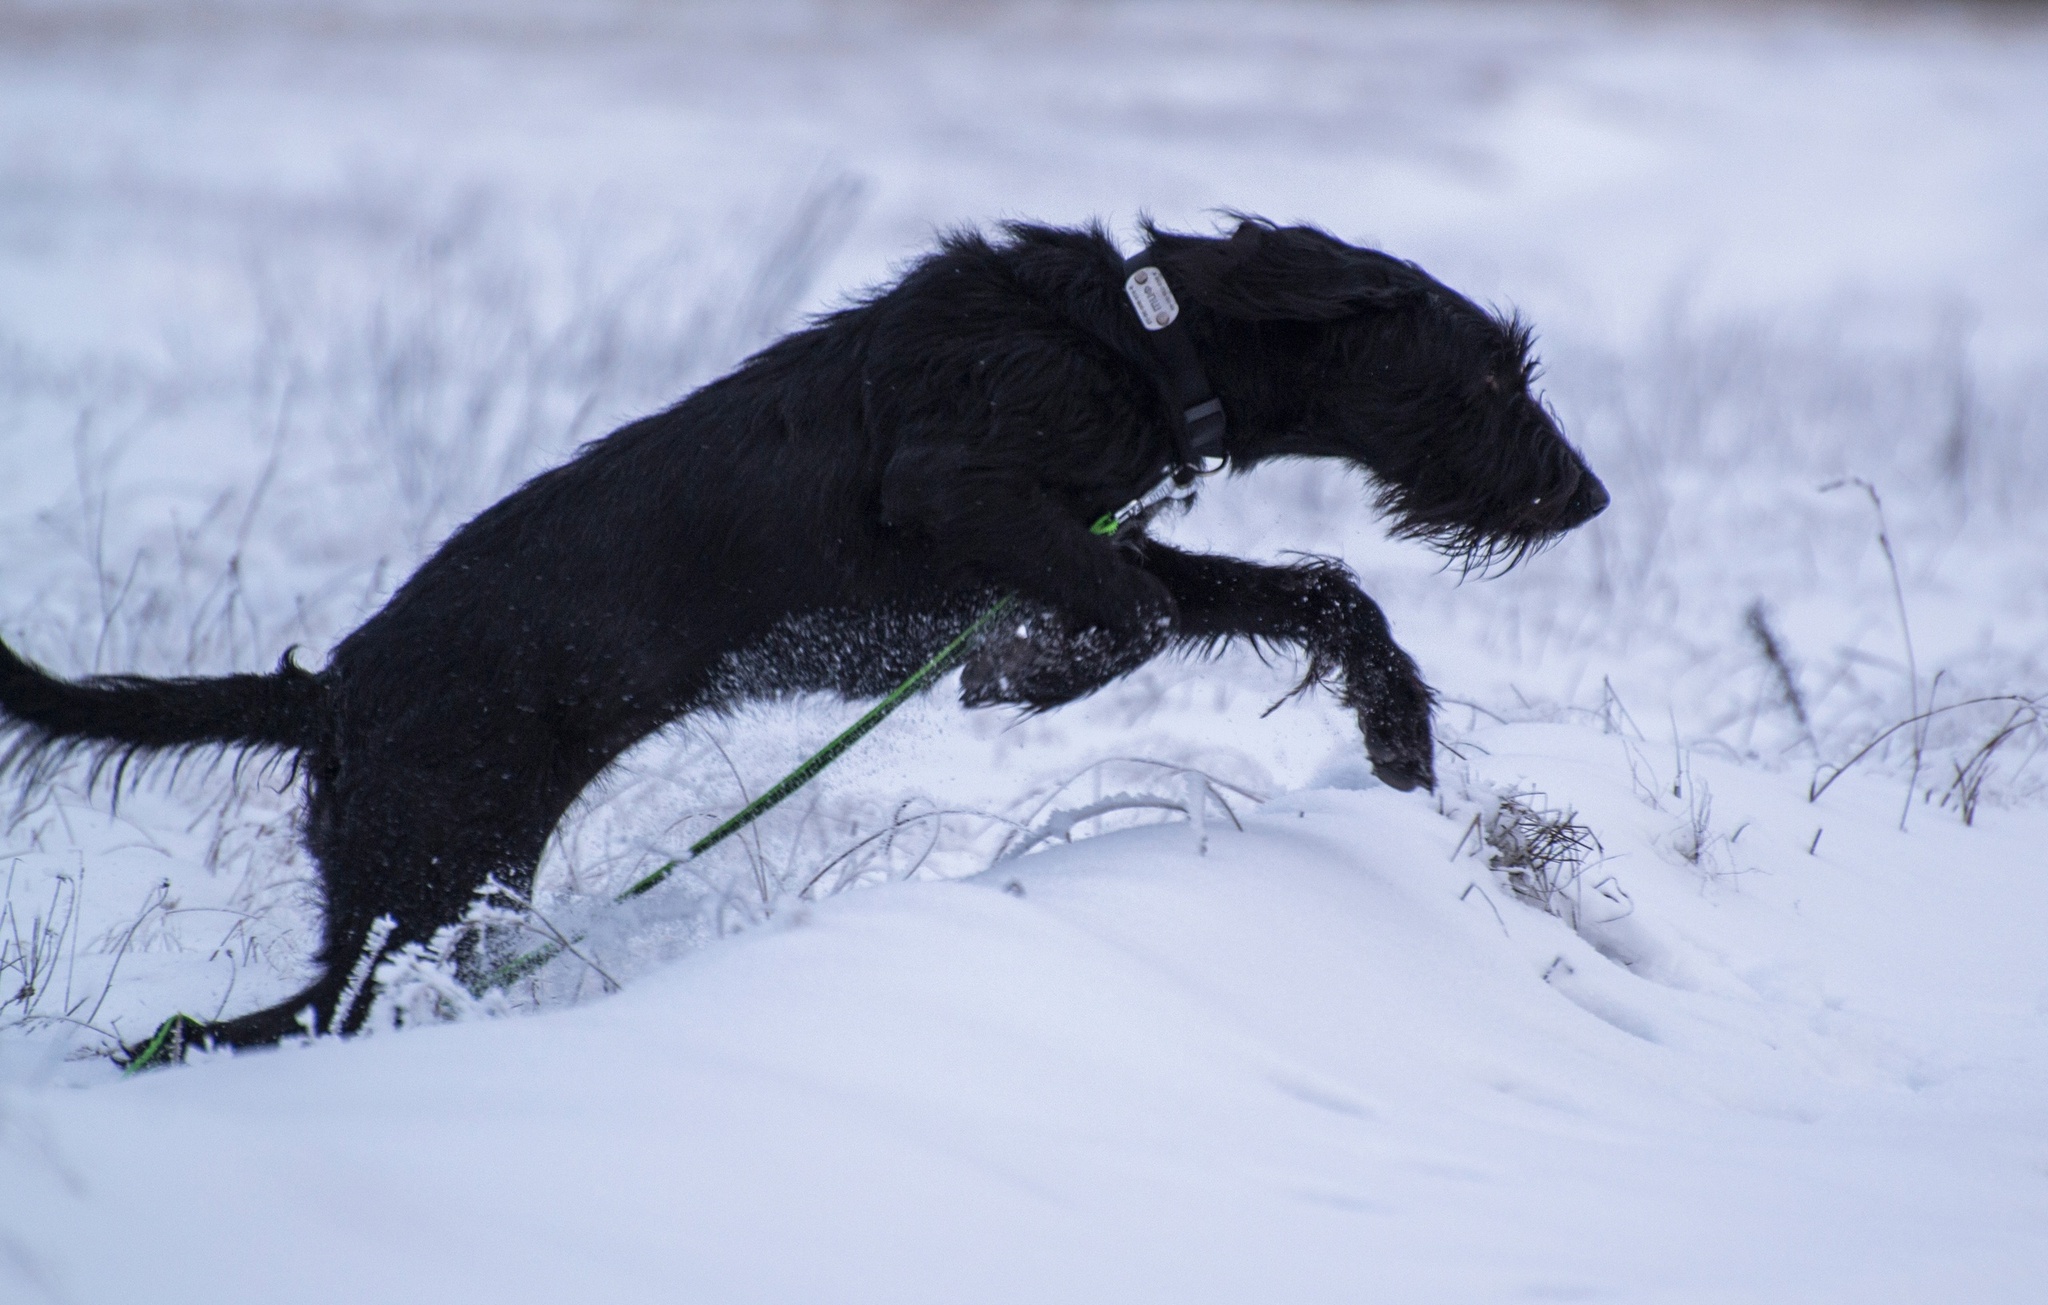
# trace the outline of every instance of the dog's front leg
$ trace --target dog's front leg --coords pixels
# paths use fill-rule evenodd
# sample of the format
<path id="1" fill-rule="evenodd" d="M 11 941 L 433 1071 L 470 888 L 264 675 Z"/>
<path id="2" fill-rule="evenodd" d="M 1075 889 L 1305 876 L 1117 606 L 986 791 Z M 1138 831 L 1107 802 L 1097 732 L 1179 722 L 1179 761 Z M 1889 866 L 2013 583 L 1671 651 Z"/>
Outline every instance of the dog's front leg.
<path id="1" fill-rule="evenodd" d="M 1049 496 L 1039 485 L 1010 464 L 978 460 L 971 451 L 911 444 L 893 456 L 883 480 L 881 505 L 885 522 L 917 530 L 957 574 L 1065 615 L 1071 622 L 1131 640 L 1162 642 L 1174 622 L 1174 604 L 1168 586 L 1138 562 L 1134 551 L 1089 532 L 1087 522 Z"/>
<path id="2" fill-rule="evenodd" d="M 1145 567 L 1166 584 L 1177 602 L 1176 640 L 1205 644 L 1236 638 L 1295 643 L 1309 658 L 1306 683 L 1341 677 L 1341 698 L 1358 716 L 1375 774 L 1396 789 L 1435 788 L 1430 714 L 1433 696 L 1410 657 L 1393 641 L 1386 618 L 1374 601 L 1360 590 L 1350 572 L 1334 559 L 1316 559 L 1290 566 L 1266 566 L 1224 556 L 1190 553 L 1148 542 L 1142 555 Z"/>

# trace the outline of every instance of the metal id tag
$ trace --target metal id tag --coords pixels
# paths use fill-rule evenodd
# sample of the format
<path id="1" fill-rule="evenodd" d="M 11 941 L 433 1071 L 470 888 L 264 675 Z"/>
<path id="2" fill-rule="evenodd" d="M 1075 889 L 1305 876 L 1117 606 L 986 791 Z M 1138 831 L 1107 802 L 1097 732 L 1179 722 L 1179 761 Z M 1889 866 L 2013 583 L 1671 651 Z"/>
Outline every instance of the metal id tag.
<path id="1" fill-rule="evenodd" d="M 1141 267 L 1128 277 L 1125 286 L 1126 292 L 1143 326 L 1149 331 L 1161 330 L 1173 323 L 1178 316 L 1179 306 L 1163 273 L 1153 266 Z"/>

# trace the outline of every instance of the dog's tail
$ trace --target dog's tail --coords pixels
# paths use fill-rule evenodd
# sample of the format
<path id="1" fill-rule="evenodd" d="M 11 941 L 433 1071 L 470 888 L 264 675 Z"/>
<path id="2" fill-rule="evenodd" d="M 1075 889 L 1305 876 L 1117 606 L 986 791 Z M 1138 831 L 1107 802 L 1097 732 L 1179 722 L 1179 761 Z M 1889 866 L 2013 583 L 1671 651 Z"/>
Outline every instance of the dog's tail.
<path id="1" fill-rule="evenodd" d="M 211 746 L 305 749 L 317 738 L 325 711 L 326 689 L 319 678 L 293 664 L 289 650 L 271 675 L 239 674 L 215 678 L 152 679 L 132 676 L 98 676 L 71 682 L 47 674 L 0 643 L 0 734 L 14 735 L 0 766 L 35 766 L 81 750 L 128 760 L 137 754 Z"/>

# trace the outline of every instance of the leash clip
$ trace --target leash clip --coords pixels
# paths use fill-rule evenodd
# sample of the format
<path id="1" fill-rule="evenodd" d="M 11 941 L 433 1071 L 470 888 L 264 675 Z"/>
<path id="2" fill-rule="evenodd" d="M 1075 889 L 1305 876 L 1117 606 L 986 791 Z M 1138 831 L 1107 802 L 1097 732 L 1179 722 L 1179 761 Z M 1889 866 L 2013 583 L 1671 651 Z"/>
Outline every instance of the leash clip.
<path id="1" fill-rule="evenodd" d="M 1194 495 L 1193 476 L 1184 481 L 1169 472 L 1146 493 L 1132 500 L 1113 512 L 1104 514 L 1090 526 L 1090 533 L 1100 536 L 1113 536 L 1126 524 L 1168 498 L 1183 499 L 1190 498 Z M 1217 468 L 1195 468 L 1195 475 L 1205 474 Z"/>

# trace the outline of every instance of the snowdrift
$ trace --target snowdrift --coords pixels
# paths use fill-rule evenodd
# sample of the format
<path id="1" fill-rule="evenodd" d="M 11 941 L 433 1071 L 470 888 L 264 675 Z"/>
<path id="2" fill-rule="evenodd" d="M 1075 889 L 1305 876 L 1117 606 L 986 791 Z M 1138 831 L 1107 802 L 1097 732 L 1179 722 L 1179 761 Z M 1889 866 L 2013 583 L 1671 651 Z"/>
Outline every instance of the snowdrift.
<path id="1" fill-rule="evenodd" d="M 2038 939 L 2048 888 L 2028 867 L 2040 820 L 1877 833 L 1896 795 L 1846 783 L 1813 808 L 1781 778 L 1738 769 L 1658 774 L 1630 739 L 1569 727 L 1517 727 L 1477 735 L 1471 788 L 1566 795 L 1605 853 L 1579 876 L 1578 929 L 1518 898 L 1473 833 L 1476 807 L 1373 787 L 1296 792 L 1229 823 L 1151 825 L 1049 849 L 961 882 L 890 886 L 807 905 L 573 1009 L 226 1058 L 93 1090 L 16 1092 L 3 1116 L 15 1138 L 0 1207 L 18 1269 L 60 1299 L 647 1301 L 2023 1300 L 2048 1263 L 2048 967 Z M 1691 818 L 1670 787 L 1710 785 L 1743 832 L 1701 860 L 1674 843 Z"/>

